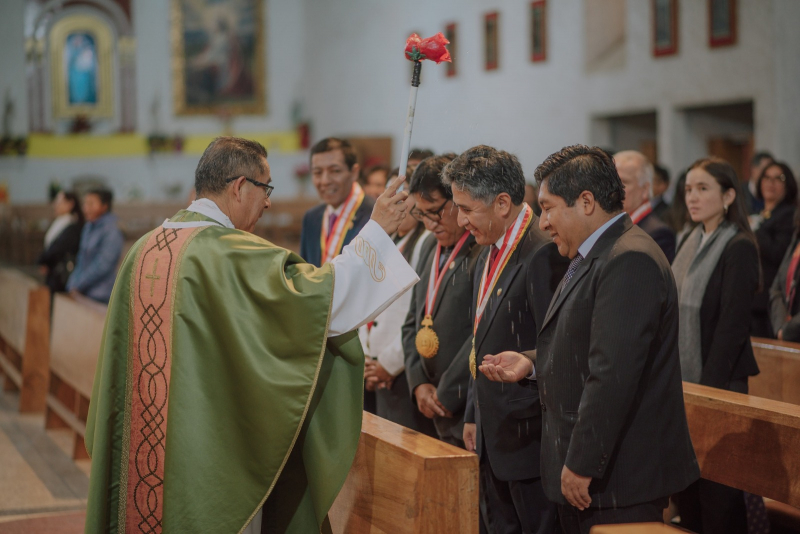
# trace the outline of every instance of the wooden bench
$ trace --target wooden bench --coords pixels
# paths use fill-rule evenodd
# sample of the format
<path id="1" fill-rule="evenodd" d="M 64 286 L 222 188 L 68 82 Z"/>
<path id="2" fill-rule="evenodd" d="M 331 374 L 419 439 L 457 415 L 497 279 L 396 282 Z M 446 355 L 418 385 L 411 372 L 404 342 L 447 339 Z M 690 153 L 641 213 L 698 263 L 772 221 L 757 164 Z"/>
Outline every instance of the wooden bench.
<path id="1" fill-rule="evenodd" d="M 107 307 L 84 297 L 73 297 L 63 294 L 57 294 L 54 300 L 50 362 L 50 386 L 46 401 L 47 406 L 45 424 L 47 429 L 62 428 L 70 429 L 75 433 L 73 455 L 76 460 L 88 458 L 84 443 L 87 416 L 97 360 L 99 354 Z"/>
<path id="2" fill-rule="evenodd" d="M 352 534 L 368 533 L 375 534 L 432 533 L 455 532 L 466 534 L 477 534 L 479 528 L 478 501 L 479 494 L 478 459 L 476 455 L 429 437 L 365 412 L 361 436 L 355 460 L 347 479 L 329 514 L 333 532 Z"/>
<path id="3" fill-rule="evenodd" d="M 755 396 L 800 405 L 800 351 L 800 344 L 770 339 L 752 338 L 751 340 L 756 359 L 760 369 L 759 375 L 749 378 L 749 394 Z"/>
<path id="4" fill-rule="evenodd" d="M 4 390 L 20 390 L 19 406 L 20 412 L 41 412 L 45 407 L 45 400 L 48 384 L 49 340 L 50 318 L 50 293 L 48 288 L 39 284 L 29 277 L 13 269 L 0 269 L 0 371 L 5 375 Z"/>

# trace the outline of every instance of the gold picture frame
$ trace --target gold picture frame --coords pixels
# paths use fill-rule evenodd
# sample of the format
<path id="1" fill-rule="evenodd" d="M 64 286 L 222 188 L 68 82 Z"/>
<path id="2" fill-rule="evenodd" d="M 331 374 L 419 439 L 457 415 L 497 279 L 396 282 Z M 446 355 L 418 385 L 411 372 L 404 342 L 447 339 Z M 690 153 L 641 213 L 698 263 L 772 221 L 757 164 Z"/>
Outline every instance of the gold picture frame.
<path id="1" fill-rule="evenodd" d="M 76 14 L 57 21 L 49 32 L 49 50 L 50 58 L 53 114 L 56 119 L 72 118 L 79 115 L 95 118 L 100 117 L 105 118 L 112 117 L 114 112 L 114 94 L 113 59 L 114 41 L 112 31 L 108 24 L 100 18 L 89 14 Z"/>
<path id="2" fill-rule="evenodd" d="M 171 12 L 172 68 L 173 100 L 175 113 L 179 115 L 220 115 L 263 114 L 267 113 L 266 96 L 266 66 L 264 46 L 264 0 L 172 0 Z"/>

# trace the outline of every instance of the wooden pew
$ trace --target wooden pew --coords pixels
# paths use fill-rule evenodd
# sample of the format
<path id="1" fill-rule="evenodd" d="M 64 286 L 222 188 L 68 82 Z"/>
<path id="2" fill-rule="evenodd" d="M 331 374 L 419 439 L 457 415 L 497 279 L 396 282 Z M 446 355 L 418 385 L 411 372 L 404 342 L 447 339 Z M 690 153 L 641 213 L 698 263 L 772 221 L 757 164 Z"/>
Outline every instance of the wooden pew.
<path id="1" fill-rule="evenodd" d="M 4 390 L 20 390 L 19 406 L 20 412 L 41 412 L 45 407 L 45 400 L 48 384 L 50 313 L 50 293 L 48 288 L 39 284 L 31 278 L 13 269 L 0 269 L 0 370 L 5 375 Z"/>
<path id="2" fill-rule="evenodd" d="M 374 534 L 432 533 L 454 532 L 476 534 L 479 528 L 478 507 L 479 485 L 477 456 L 464 450 L 405 428 L 371 414 L 365 412 L 360 443 L 353 466 L 347 479 L 329 514 L 333 532 L 351 534 L 369 533 Z"/>
<path id="3" fill-rule="evenodd" d="M 800 344 L 770 339 L 752 338 L 751 342 L 760 370 L 760 374 L 749 379 L 749 394 L 755 396 L 800 405 L 800 351 Z"/>
<path id="4" fill-rule="evenodd" d="M 75 432 L 73 456 L 76 460 L 88 458 L 84 442 L 89 403 L 104 325 L 107 307 L 84 297 L 73 297 L 62 294 L 57 294 L 54 301 L 50 363 L 50 386 L 46 401 L 47 406 L 45 424 L 47 429 L 66 428 Z"/>

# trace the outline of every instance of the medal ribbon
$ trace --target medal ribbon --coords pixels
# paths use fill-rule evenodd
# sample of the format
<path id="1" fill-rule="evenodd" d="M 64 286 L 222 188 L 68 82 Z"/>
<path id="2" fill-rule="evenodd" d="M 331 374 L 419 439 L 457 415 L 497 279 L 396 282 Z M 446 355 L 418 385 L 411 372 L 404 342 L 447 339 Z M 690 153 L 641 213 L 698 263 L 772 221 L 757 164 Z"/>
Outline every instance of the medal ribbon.
<path id="1" fill-rule="evenodd" d="M 328 217 L 323 217 L 323 224 L 320 241 L 322 254 L 322 263 L 329 262 L 341 252 L 347 229 L 354 217 L 357 210 L 361 205 L 366 195 L 358 183 L 353 183 L 351 191 L 344 203 L 342 211 L 335 223 L 333 229 L 328 228 Z"/>
<path id="2" fill-rule="evenodd" d="M 635 213 L 636 217 L 632 220 L 633 224 L 637 224 L 653 211 L 651 203 L 648 200 L 647 204 L 639 208 L 645 208 L 641 212 L 637 214 Z"/>
<path id="3" fill-rule="evenodd" d="M 437 244 L 436 252 L 434 257 L 427 290 L 425 310 L 425 315 L 432 315 L 433 307 L 437 293 L 444 276 L 446 269 L 439 269 L 441 249 L 441 245 Z M 444 265 L 447 266 L 452 262 L 470 235 L 469 231 L 465 231 L 457 243 Z"/>
<path id="4" fill-rule="evenodd" d="M 514 225 L 507 230 L 503 244 L 494 263 L 490 266 L 487 260 L 482 276 L 479 289 L 475 323 L 473 333 L 475 334 L 492 291 L 509 260 L 511 255 L 516 248 L 523 235 L 530 225 L 533 219 L 533 210 L 526 203 L 523 215 L 517 218 Z"/>

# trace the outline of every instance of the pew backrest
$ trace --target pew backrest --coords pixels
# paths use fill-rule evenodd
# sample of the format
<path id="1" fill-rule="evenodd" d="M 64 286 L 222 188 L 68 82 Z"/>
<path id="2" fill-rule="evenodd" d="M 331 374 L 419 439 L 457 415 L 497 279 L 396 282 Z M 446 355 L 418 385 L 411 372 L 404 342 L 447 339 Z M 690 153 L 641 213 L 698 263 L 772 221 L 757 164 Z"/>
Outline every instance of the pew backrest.
<path id="1" fill-rule="evenodd" d="M 800 405 L 800 351 L 800 344 L 769 339 L 754 338 L 751 341 L 760 372 L 759 374 L 749 379 L 749 394 L 755 396 Z"/>

